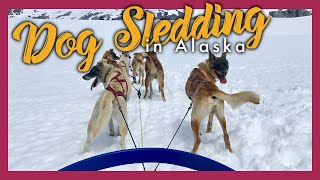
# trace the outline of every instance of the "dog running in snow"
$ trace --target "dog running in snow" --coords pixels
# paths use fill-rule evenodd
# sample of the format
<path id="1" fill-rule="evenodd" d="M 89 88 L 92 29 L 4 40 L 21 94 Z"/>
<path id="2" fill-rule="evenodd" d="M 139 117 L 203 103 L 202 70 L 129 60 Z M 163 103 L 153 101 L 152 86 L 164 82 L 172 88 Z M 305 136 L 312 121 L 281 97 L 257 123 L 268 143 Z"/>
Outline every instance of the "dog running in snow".
<path id="1" fill-rule="evenodd" d="M 119 125 L 119 132 L 121 137 L 120 142 L 121 149 L 125 149 L 125 139 L 128 130 L 124 121 L 127 120 L 127 103 L 130 97 L 132 89 L 130 82 L 129 77 L 126 73 L 124 68 L 120 65 L 114 64 L 116 61 L 110 58 L 100 60 L 95 66 L 91 68 L 90 72 L 83 76 L 83 80 L 89 80 L 93 78 L 99 79 L 92 83 L 102 82 L 104 85 L 105 91 L 103 91 L 96 103 L 89 122 L 87 130 L 87 137 L 82 153 L 88 152 L 90 147 L 91 142 L 101 131 L 109 122 L 110 135 L 114 135 L 113 123 L 112 119 L 117 120 Z M 119 107 L 120 107 L 123 113 L 125 120 L 124 120 Z M 95 85 L 90 87 L 95 87 Z"/>
<path id="2" fill-rule="evenodd" d="M 216 80 L 218 80 L 223 84 L 227 83 L 226 75 L 227 75 L 229 66 L 226 57 L 226 53 L 223 53 L 221 57 L 215 57 L 209 50 L 209 58 L 205 62 L 198 64 L 198 68 L 193 69 L 186 83 L 185 89 L 187 95 L 192 101 L 191 125 L 194 136 L 194 145 L 191 153 L 196 153 L 199 147 L 201 141 L 200 136 L 200 124 L 205 117 L 209 115 L 209 118 L 207 126 L 207 133 L 212 132 L 212 126 L 213 116 L 215 115 L 219 121 L 224 134 L 224 138 L 225 148 L 232 152 L 233 152 L 230 143 L 229 136 L 227 131 L 226 122 L 224 114 L 224 101 L 226 101 L 232 108 L 236 108 L 240 106 L 245 103 L 249 102 L 255 104 L 259 104 L 260 98 L 256 93 L 249 91 L 245 91 L 234 94 L 228 94 L 218 89 L 218 88 L 215 84 Z"/>

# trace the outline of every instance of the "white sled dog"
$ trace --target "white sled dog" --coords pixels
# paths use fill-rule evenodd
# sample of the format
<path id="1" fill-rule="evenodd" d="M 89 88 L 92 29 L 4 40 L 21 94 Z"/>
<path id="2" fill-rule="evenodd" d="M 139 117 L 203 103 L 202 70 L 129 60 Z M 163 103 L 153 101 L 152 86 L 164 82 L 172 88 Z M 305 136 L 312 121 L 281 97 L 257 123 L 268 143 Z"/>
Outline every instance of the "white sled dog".
<path id="1" fill-rule="evenodd" d="M 92 83 L 102 82 L 104 85 L 105 91 L 103 91 L 96 103 L 88 125 L 87 132 L 87 138 L 85 144 L 83 148 L 82 153 L 88 152 L 90 148 L 91 141 L 95 138 L 108 123 L 112 123 L 111 118 L 118 121 L 119 127 L 119 131 L 121 138 L 120 143 L 121 149 L 126 149 L 125 142 L 124 141 L 128 131 L 125 121 L 129 119 L 127 119 L 127 102 L 131 94 L 132 89 L 130 85 L 130 81 L 128 76 L 123 69 L 118 66 L 111 65 L 107 60 L 103 59 L 94 66 L 90 71 L 90 72 L 83 76 L 83 80 L 89 80 L 93 78 L 99 79 L 96 82 L 96 80 Z M 123 117 L 122 115 L 119 106 L 123 112 Z M 123 119 L 124 115 L 125 120 Z"/>
<path id="2" fill-rule="evenodd" d="M 123 63 L 125 65 L 125 69 L 128 75 L 129 75 L 129 71 L 131 67 L 131 57 L 128 52 L 122 52 L 122 55 L 121 53 L 119 61 Z"/>

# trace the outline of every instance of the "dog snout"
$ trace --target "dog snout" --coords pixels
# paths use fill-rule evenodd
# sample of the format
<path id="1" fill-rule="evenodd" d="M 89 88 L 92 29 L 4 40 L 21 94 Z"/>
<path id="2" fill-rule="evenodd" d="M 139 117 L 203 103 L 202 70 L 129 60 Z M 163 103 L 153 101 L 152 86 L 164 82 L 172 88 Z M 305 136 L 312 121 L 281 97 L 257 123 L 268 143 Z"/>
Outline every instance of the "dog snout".
<path id="1" fill-rule="evenodd" d="M 84 75 L 82 78 L 85 80 L 90 80 L 90 76 L 89 78 L 88 74 Z"/>
<path id="2" fill-rule="evenodd" d="M 229 71 L 222 71 L 222 74 L 226 76 L 228 72 Z"/>

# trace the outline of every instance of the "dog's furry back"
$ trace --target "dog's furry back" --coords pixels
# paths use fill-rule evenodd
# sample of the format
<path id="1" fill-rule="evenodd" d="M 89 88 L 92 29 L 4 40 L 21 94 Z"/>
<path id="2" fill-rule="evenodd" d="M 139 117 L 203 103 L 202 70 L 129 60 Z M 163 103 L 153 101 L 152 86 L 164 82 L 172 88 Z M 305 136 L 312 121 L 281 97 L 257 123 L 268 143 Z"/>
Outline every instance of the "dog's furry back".
<path id="1" fill-rule="evenodd" d="M 160 72 L 161 73 L 163 73 L 163 69 L 162 65 L 159 60 L 156 53 L 154 52 L 148 52 L 144 53 L 143 51 L 142 55 L 146 58 L 146 70 L 150 71 L 150 74 L 156 74 Z"/>

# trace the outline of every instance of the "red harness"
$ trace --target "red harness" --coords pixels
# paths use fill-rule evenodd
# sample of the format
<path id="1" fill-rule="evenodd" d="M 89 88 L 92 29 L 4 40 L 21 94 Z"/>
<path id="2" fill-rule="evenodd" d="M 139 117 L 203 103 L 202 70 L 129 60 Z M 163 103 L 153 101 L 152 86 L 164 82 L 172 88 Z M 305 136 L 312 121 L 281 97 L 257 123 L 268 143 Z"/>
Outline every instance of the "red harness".
<path id="1" fill-rule="evenodd" d="M 128 85 L 126 80 L 124 79 L 119 79 L 119 77 L 121 74 L 119 71 L 118 74 L 112 78 L 110 82 L 112 81 L 116 81 L 116 82 L 120 83 L 120 84 L 122 87 L 123 91 L 117 91 L 112 88 L 110 84 L 107 86 L 106 90 L 109 90 L 114 95 L 118 102 L 119 102 L 118 97 L 119 96 L 121 96 L 125 98 L 125 100 L 127 100 L 127 96 L 126 92 L 127 92 L 128 92 Z M 122 85 L 123 82 L 125 82 L 126 86 L 126 91 L 125 90 L 123 86 Z"/>

